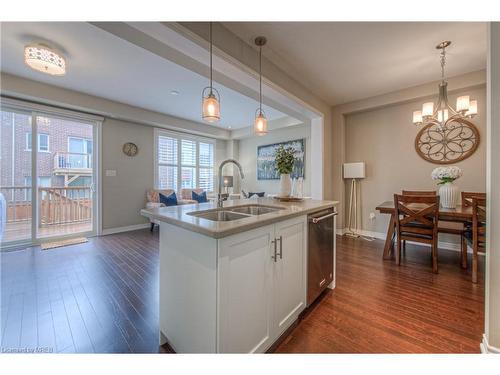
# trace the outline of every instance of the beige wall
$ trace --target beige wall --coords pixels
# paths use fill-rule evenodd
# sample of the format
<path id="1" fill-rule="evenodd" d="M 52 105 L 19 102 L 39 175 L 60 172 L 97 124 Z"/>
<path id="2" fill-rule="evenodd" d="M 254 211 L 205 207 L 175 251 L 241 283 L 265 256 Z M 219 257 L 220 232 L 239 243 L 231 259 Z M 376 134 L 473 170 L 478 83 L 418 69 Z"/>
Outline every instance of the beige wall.
<path id="1" fill-rule="evenodd" d="M 153 127 L 140 125 L 123 121 L 111 119 L 106 119 L 102 125 L 102 169 L 101 173 L 102 179 L 102 217 L 103 229 L 107 229 L 140 224 L 148 221 L 138 213 L 145 206 L 147 189 L 152 188 L 154 183 L 154 168 Z M 127 142 L 134 142 L 138 147 L 140 152 L 134 157 L 128 157 L 122 151 L 122 145 Z M 107 169 L 116 171 L 116 176 L 108 177 L 104 174 Z"/>
<path id="2" fill-rule="evenodd" d="M 311 130 L 310 125 L 299 125 L 270 131 L 265 137 L 252 137 L 239 140 L 239 150 L 238 159 L 242 165 L 245 174 L 245 178 L 241 183 L 241 188 L 247 192 L 251 191 L 255 192 L 259 191 L 263 191 L 267 194 L 277 194 L 279 191 L 279 180 L 257 180 L 257 147 L 263 145 L 305 138 L 305 149 L 306 153 L 305 158 L 305 168 L 304 191 L 304 195 L 310 195 L 311 187 L 310 169 L 311 167 L 311 144 L 310 140 Z"/>
<path id="3" fill-rule="evenodd" d="M 333 177 L 329 182 L 332 186 L 333 198 L 341 202 L 338 206 L 339 214 L 337 222 L 338 228 L 344 228 L 344 213 L 348 204 L 348 196 L 345 195 L 346 190 L 342 176 L 342 165 L 346 160 L 347 148 L 345 140 L 346 136 L 346 120 L 351 114 L 374 111 L 393 106 L 403 105 L 406 103 L 416 102 L 416 107 L 411 107 L 408 117 L 403 118 L 405 122 L 411 121 L 411 115 L 412 111 L 419 108 L 423 102 L 436 99 L 437 88 L 438 82 L 430 82 L 425 84 L 369 98 L 332 107 L 331 112 L 331 127 L 328 131 L 331 137 L 330 142 L 331 159 L 326 167 L 330 168 L 330 172 Z M 484 87 L 486 83 L 486 71 L 477 71 L 449 78 L 448 81 L 449 92 L 451 96 L 464 89 L 470 90 L 482 86 Z"/>
<path id="4" fill-rule="evenodd" d="M 426 161 L 419 157 L 414 148 L 414 139 L 420 129 L 411 123 L 412 111 L 420 108 L 422 100 L 416 100 L 346 116 L 345 123 L 345 162 L 365 161 L 366 165 L 366 178 L 362 180 L 360 185 L 361 217 L 362 229 L 383 233 L 387 231 L 388 219 L 387 215 L 379 215 L 375 207 L 384 201 L 393 199 L 393 194 L 403 189 L 412 190 L 437 190 L 436 184 L 430 177 L 431 172 L 437 165 Z M 453 104 L 457 96 L 465 94 L 477 99 L 479 104 L 478 113 L 473 122 L 479 130 L 482 139 L 477 150 L 470 158 L 455 164 L 462 168 L 464 173 L 463 177 L 457 181 L 459 188 L 465 191 L 485 191 L 486 175 L 486 163 L 485 159 L 486 141 L 486 105 L 485 86 L 479 88 L 462 90 L 450 95 L 450 99 Z M 349 181 L 345 181 L 345 198 L 349 197 L 350 191 Z M 372 223 L 369 218 L 370 211 L 376 213 L 376 220 Z"/>
<path id="5" fill-rule="evenodd" d="M 500 188 L 500 109 L 498 105 L 500 101 L 500 23 L 496 22 L 489 25 L 489 38 L 488 79 L 489 83 L 488 92 L 488 105 L 490 109 L 490 115 L 488 119 L 488 180 L 487 184 L 488 204 L 487 210 L 488 214 L 487 248 L 486 253 L 486 274 L 485 287 L 486 291 L 485 306 L 485 334 L 487 342 L 482 343 L 490 351 L 500 353 L 500 231 L 500 196 L 498 192 Z"/>

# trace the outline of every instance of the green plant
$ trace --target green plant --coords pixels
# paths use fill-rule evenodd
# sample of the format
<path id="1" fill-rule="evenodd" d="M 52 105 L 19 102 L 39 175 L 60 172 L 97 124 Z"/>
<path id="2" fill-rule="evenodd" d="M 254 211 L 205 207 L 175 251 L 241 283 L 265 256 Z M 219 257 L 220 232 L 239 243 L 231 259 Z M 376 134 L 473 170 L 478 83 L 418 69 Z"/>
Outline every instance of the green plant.
<path id="1" fill-rule="evenodd" d="M 275 156 L 275 160 L 276 170 L 281 174 L 289 174 L 292 172 L 294 163 L 295 162 L 294 149 L 290 147 L 286 148 L 282 145 L 280 145 L 277 150 Z"/>

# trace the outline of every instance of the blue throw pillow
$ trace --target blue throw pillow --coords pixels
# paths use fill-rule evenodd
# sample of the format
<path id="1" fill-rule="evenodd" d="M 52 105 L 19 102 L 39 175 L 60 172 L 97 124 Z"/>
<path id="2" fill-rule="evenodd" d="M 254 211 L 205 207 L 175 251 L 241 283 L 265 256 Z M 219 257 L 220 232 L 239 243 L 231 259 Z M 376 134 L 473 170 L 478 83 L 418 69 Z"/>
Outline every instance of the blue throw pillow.
<path id="1" fill-rule="evenodd" d="M 164 194 L 159 193 L 160 203 L 164 204 L 166 206 L 174 206 L 178 205 L 176 194 L 174 191 L 173 193 L 168 196 L 162 195 Z"/>
<path id="2" fill-rule="evenodd" d="M 248 198 L 250 198 L 254 195 L 257 195 L 259 197 L 264 197 L 265 193 L 266 192 L 249 192 L 248 194 Z"/>
<path id="3" fill-rule="evenodd" d="M 194 191 L 192 191 L 192 199 L 197 201 L 199 203 L 204 203 L 208 202 L 207 198 L 206 191 L 202 192 L 203 193 L 198 194 Z"/>

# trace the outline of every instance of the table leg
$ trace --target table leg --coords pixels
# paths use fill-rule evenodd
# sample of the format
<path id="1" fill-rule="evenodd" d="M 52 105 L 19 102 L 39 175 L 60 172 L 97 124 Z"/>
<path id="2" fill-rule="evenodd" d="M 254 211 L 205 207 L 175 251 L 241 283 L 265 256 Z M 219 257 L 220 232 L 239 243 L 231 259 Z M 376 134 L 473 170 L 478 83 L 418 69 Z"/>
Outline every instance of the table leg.
<path id="1" fill-rule="evenodd" d="M 395 234 L 395 225 L 394 227 L 395 221 L 394 214 L 391 214 L 389 225 L 388 227 L 386 239 L 384 248 L 383 259 L 391 259 L 391 251 L 393 244 L 393 238 Z"/>

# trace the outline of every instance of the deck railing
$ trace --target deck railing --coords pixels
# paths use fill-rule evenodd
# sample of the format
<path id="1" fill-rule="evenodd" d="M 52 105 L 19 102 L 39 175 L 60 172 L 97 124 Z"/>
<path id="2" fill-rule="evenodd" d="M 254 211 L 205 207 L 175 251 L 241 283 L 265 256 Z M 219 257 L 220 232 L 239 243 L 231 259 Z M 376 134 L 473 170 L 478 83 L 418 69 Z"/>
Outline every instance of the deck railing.
<path id="1" fill-rule="evenodd" d="M 39 226 L 44 226 L 73 223 L 90 222 L 92 215 L 92 193 L 90 187 L 80 186 L 74 187 L 38 187 L 38 193 L 39 211 L 38 216 Z M 29 221 L 32 217 L 31 192 L 31 187 L 10 186 L 8 187 L 0 187 L 0 191 L 5 197 L 7 204 L 7 222 L 12 222 Z"/>
<path id="2" fill-rule="evenodd" d="M 59 152 L 54 153 L 54 169 L 69 169 L 73 170 L 78 169 L 92 169 L 92 154 L 79 153 Z"/>

